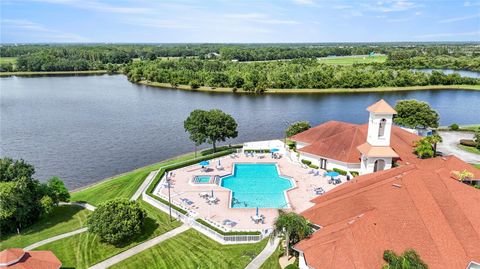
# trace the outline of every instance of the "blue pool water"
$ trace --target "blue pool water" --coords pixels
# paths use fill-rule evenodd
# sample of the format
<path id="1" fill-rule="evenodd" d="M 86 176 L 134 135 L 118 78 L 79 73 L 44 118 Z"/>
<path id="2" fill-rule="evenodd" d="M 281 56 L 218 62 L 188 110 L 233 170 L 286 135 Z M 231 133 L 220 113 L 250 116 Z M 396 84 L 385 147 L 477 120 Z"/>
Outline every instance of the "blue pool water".
<path id="1" fill-rule="evenodd" d="M 197 183 L 209 183 L 211 179 L 211 176 L 207 175 L 208 176 L 196 176 L 194 182 Z"/>
<path id="2" fill-rule="evenodd" d="M 292 187 L 292 183 L 289 179 L 279 176 L 276 165 L 274 164 L 235 164 L 233 175 L 224 177 L 221 182 L 221 186 L 232 190 L 232 208 L 283 208 L 287 207 L 287 202 L 285 198 L 284 191 Z"/>

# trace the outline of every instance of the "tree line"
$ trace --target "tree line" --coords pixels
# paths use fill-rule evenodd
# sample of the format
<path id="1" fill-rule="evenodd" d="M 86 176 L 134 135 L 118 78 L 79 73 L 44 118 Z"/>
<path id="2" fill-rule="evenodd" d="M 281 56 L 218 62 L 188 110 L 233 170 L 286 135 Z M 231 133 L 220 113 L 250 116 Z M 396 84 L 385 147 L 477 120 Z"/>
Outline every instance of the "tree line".
<path id="1" fill-rule="evenodd" d="M 228 87 L 250 91 L 261 92 L 268 88 L 285 89 L 296 89 L 315 88 L 319 89 L 336 88 L 400 87 L 409 86 L 444 85 L 467 84 L 480 84 L 480 79 L 463 77 L 458 74 L 451 74 L 447 75 L 441 72 L 434 71 L 430 74 L 422 72 L 415 72 L 409 69 L 396 68 L 383 64 L 356 64 L 348 66 L 327 65 L 313 59 L 297 59 L 290 61 L 253 62 L 247 63 L 222 61 L 218 60 L 181 59 L 174 61 L 160 60 L 137 61 L 127 64 L 124 68 L 124 72 L 130 81 L 135 82 L 143 80 L 162 83 L 168 83 L 173 86 L 182 85 L 191 85 L 192 89 L 200 86 L 219 87 Z"/>
<path id="2" fill-rule="evenodd" d="M 364 55 L 372 52 L 388 54 L 390 65 L 406 67 L 410 64 L 419 67 L 430 67 L 459 68 L 473 70 L 478 70 L 480 55 L 480 49 L 471 43 L 460 44 L 402 43 L 341 43 L 337 44 L 163 44 L 157 45 L 133 44 L 57 45 L 50 44 L 42 45 L 0 45 L 0 57 L 17 57 L 17 64 L 5 63 L 0 64 L 0 72 L 13 71 L 68 71 L 103 70 L 116 71 L 120 66 L 136 59 L 145 60 L 153 60 L 166 57 L 195 57 L 201 59 L 210 59 L 248 61 L 263 61 L 285 59 L 314 58 L 335 55 L 335 56 Z M 436 58 L 434 62 L 430 61 L 432 57 Z"/>

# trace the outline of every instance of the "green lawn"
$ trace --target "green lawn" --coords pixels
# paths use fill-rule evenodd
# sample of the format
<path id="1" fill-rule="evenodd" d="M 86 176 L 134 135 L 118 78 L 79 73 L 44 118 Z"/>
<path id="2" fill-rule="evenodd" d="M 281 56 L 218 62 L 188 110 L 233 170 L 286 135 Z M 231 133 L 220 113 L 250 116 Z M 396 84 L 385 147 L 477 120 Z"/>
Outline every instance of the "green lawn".
<path id="1" fill-rule="evenodd" d="M 281 267 L 279 261 L 280 256 L 283 255 L 284 251 L 282 245 L 279 245 L 276 250 L 264 263 L 260 268 L 261 269 L 281 269 Z"/>
<path id="2" fill-rule="evenodd" d="M 478 154 L 480 155 L 480 151 L 479 149 L 475 147 L 471 147 L 463 145 L 460 145 L 459 143 L 458 147 L 463 150 L 471 153 Z"/>
<path id="3" fill-rule="evenodd" d="M 331 65 L 351 65 L 357 63 L 382 63 L 386 61 L 387 60 L 387 56 L 373 56 L 357 57 L 351 56 L 353 57 L 329 57 L 319 58 L 317 59 L 323 63 Z"/>
<path id="4" fill-rule="evenodd" d="M 476 124 L 478 125 L 464 125 L 460 126 L 460 129 L 465 130 L 476 131 L 480 131 L 480 125 Z"/>
<path id="5" fill-rule="evenodd" d="M 479 169 L 480 169 L 480 164 L 472 164 L 473 166 Z"/>
<path id="6" fill-rule="evenodd" d="M 136 238 L 128 245 L 117 247 L 101 242 L 97 236 L 88 232 L 83 233 L 70 237 L 56 241 L 38 248 L 37 250 L 51 250 L 62 262 L 63 267 L 69 267 L 79 269 L 86 268 L 117 254 L 147 240 L 157 236 L 182 225 L 177 221 L 170 223 L 168 219 L 168 215 L 140 200 L 141 206 L 147 211 L 148 216 L 144 230 L 140 236 Z"/>
<path id="7" fill-rule="evenodd" d="M 117 264 L 111 267 L 113 269 L 161 268 L 176 269 L 180 269 L 223 268 L 230 269 L 239 268 L 244 268 L 252 259 L 258 255 L 265 246 L 268 240 L 267 238 L 261 242 L 253 244 L 229 245 L 222 245 L 212 240 L 193 229 L 190 229 L 183 233 L 161 243 L 151 248 Z"/>
<path id="8" fill-rule="evenodd" d="M 91 213 L 89 211 L 79 206 L 69 205 L 56 207 L 51 214 L 42 218 L 36 223 L 22 232 L 20 235 L 14 235 L 10 234 L 1 236 L 0 249 L 1 250 L 12 247 L 18 247 L 22 248 L 34 243 L 48 238 L 54 236 L 75 230 L 83 227 L 86 221 L 86 217 Z"/>
<path id="9" fill-rule="evenodd" d="M 0 64 L 9 63 L 16 64 L 16 61 L 17 57 L 0 57 Z"/>
<path id="10" fill-rule="evenodd" d="M 187 154 L 152 165 L 140 168 L 94 185 L 85 189 L 71 193 L 71 201 L 85 201 L 93 205 L 96 205 L 107 200 L 115 198 L 130 198 L 140 186 L 150 172 L 160 168 L 160 167 L 172 164 L 176 162 L 188 160 L 194 158 L 194 153 Z"/>

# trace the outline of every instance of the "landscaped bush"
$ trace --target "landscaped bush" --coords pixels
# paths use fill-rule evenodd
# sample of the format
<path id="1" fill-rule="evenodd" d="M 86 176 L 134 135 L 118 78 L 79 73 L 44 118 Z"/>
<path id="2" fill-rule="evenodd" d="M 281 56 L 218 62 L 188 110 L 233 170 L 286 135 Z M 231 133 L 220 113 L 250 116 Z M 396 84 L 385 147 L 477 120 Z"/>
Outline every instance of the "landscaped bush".
<path id="1" fill-rule="evenodd" d="M 452 123 L 449 127 L 450 129 L 455 131 L 458 130 L 459 130 L 459 125 L 455 123 L 453 125 Z"/>
<path id="2" fill-rule="evenodd" d="M 302 159 L 301 162 L 306 165 L 308 166 L 312 163 L 311 162 L 310 160 Z"/>
<path id="3" fill-rule="evenodd" d="M 333 168 L 333 171 L 337 172 L 341 175 L 346 175 L 347 173 L 347 171 L 337 168 Z"/>
<path id="4" fill-rule="evenodd" d="M 258 153 L 270 153 L 270 149 L 244 149 L 244 152 L 246 152 L 253 153 L 251 152 Z"/>
<path id="5" fill-rule="evenodd" d="M 349 171 L 352 176 L 355 177 L 359 175 L 359 172 L 355 171 Z"/>
<path id="6" fill-rule="evenodd" d="M 476 147 L 477 145 L 477 144 L 474 140 L 468 139 L 461 139 L 460 142 L 461 145 L 472 147 Z"/>
<path id="7" fill-rule="evenodd" d="M 210 224 L 202 219 L 196 219 L 197 222 L 213 230 L 222 235 L 260 235 L 261 233 L 257 231 L 241 231 L 229 232 L 225 232 Z"/>
<path id="8" fill-rule="evenodd" d="M 137 202 L 124 199 L 115 199 L 106 202 L 98 206 L 98 207 L 88 219 L 87 224 L 89 232 L 99 235 L 100 239 L 105 242 L 116 245 L 126 242 L 129 239 L 141 233 L 146 216 L 146 212 Z"/>
<path id="9" fill-rule="evenodd" d="M 311 164 L 307 166 L 311 167 L 310 168 L 314 169 L 318 169 L 319 167 L 317 165 Z"/>

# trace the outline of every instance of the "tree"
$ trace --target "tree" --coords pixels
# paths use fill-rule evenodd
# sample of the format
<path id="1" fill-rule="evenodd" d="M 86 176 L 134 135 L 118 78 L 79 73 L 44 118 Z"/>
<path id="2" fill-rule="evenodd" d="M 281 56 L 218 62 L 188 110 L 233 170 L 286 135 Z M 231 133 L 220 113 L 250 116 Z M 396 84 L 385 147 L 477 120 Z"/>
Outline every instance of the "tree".
<path id="1" fill-rule="evenodd" d="M 479 150 L 480 148 L 480 131 L 477 131 L 476 133 L 475 131 L 474 140 L 476 142 L 476 146 Z"/>
<path id="2" fill-rule="evenodd" d="M 69 200 L 70 196 L 68 190 L 65 186 L 63 181 L 62 181 L 57 177 L 52 177 L 46 184 L 47 188 L 46 193 L 52 200 L 55 205 L 58 205 L 59 202 L 66 202 Z"/>
<path id="3" fill-rule="evenodd" d="M 185 131 L 190 134 L 190 138 L 197 146 L 207 142 L 213 145 L 213 151 L 216 152 L 216 143 L 220 141 L 224 141 L 229 138 L 236 138 L 238 134 L 237 127 L 237 123 L 231 115 L 227 114 L 222 111 L 217 109 L 207 111 L 201 110 L 195 110 L 191 112 L 189 116 L 184 122 Z"/>
<path id="4" fill-rule="evenodd" d="M 101 239 L 101 240 L 114 245 L 118 245 L 125 242 L 129 239 L 141 233 L 144 223 L 146 215 L 145 210 L 141 208 L 137 202 L 124 199 L 114 199 L 101 204 L 98 207 L 87 220 L 88 231 L 97 234 Z"/>
<path id="5" fill-rule="evenodd" d="M 287 128 L 286 132 L 286 136 L 289 137 L 305 131 L 311 128 L 311 126 L 309 122 L 307 121 L 299 121 L 292 124 Z"/>
<path id="6" fill-rule="evenodd" d="M 414 249 L 408 249 L 399 256 L 392 250 L 385 250 L 383 255 L 383 259 L 387 262 L 381 269 L 428 269 L 428 265 L 420 258 L 419 253 L 418 255 Z"/>
<path id="7" fill-rule="evenodd" d="M 434 155 L 434 151 L 432 145 L 428 139 L 428 138 L 425 137 L 416 142 L 415 143 L 414 151 L 416 155 L 420 158 L 424 159 L 433 157 Z"/>
<path id="8" fill-rule="evenodd" d="M 460 130 L 459 129 L 459 125 L 455 123 L 454 123 L 450 125 L 449 128 L 454 131 Z"/>
<path id="9" fill-rule="evenodd" d="M 313 229 L 310 226 L 308 221 L 304 217 L 293 212 L 286 212 L 280 211 L 278 216 L 274 223 L 275 234 L 281 234 L 285 235 L 286 249 L 286 256 L 288 257 L 290 253 L 290 246 L 309 236 L 313 233 Z"/>
<path id="10" fill-rule="evenodd" d="M 401 100 L 396 103 L 395 110 L 397 111 L 397 115 L 393 118 L 395 123 L 400 125 L 412 128 L 423 127 L 428 127 L 437 128 L 439 124 L 439 116 L 437 112 L 432 109 L 428 103 L 415 100 Z"/>
<path id="11" fill-rule="evenodd" d="M 433 156 L 437 156 L 437 144 L 443 141 L 441 136 L 437 134 L 433 134 L 433 135 L 425 137 L 424 139 L 429 142 L 429 143 L 433 145 Z"/>
<path id="12" fill-rule="evenodd" d="M 4 182 L 15 181 L 19 179 L 24 177 L 28 179 L 32 179 L 32 177 L 35 172 L 33 165 L 28 164 L 22 159 L 13 161 L 15 160 L 7 157 L 0 159 L 0 182 Z"/>

